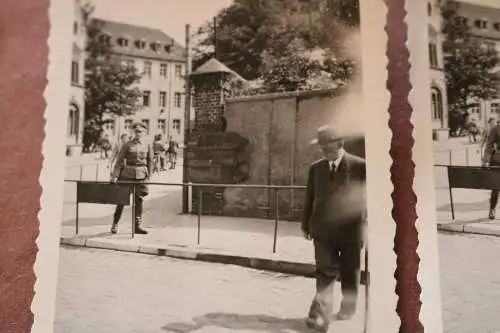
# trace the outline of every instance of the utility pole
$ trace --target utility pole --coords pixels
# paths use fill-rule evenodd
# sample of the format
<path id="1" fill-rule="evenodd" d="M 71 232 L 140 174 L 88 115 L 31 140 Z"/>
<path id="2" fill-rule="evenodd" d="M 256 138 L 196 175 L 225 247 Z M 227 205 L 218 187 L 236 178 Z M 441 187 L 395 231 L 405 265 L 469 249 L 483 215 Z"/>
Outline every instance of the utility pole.
<path id="1" fill-rule="evenodd" d="M 190 130 L 191 98 L 191 89 L 190 76 L 192 69 L 192 56 L 190 36 L 190 25 L 186 23 L 185 30 L 185 50 L 186 54 L 185 75 L 185 97 L 184 128 L 183 174 L 183 183 L 188 183 L 188 172 L 189 168 L 188 163 L 189 159 L 187 158 L 186 147 L 188 143 L 191 129 Z M 183 213 L 185 214 L 189 213 L 189 204 L 190 198 L 189 187 L 183 185 L 182 198 L 182 205 Z"/>

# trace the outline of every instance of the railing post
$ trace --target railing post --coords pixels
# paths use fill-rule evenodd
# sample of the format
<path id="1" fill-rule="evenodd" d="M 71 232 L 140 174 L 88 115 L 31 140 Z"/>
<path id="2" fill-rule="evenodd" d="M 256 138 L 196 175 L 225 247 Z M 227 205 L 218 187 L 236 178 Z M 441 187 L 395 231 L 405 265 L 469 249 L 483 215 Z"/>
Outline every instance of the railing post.
<path id="1" fill-rule="evenodd" d="M 132 185 L 132 239 L 134 238 L 135 234 L 135 230 L 136 222 L 135 224 L 136 206 L 136 187 L 134 182 Z"/>
<path id="2" fill-rule="evenodd" d="M 81 164 L 80 167 L 80 173 L 79 180 L 81 181 L 83 177 L 83 164 Z"/>
<path id="3" fill-rule="evenodd" d="M 277 237 L 278 228 L 279 216 L 279 200 L 278 189 L 276 188 L 274 189 L 275 213 L 274 233 L 273 244 L 273 253 L 276 253 Z"/>
<path id="4" fill-rule="evenodd" d="M 449 154 L 449 165 L 452 165 L 452 150 L 450 149 L 448 150 Z"/>
<path id="5" fill-rule="evenodd" d="M 202 187 L 200 187 L 198 193 L 199 193 L 198 210 L 197 229 L 197 245 L 200 245 L 200 236 L 201 222 L 202 206 L 203 204 Z"/>
<path id="6" fill-rule="evenodd" d="M 98 162 L 96 165 L 96 182 L 99 181 L 99 166 L 100 166 Z"/>
<path id="7" fill-rule="evenodd" d="M 466 147 L 466 166 L 469 166 L 469 147 Z"/>
<path id="8" fill-rule="evenodd" d="M 78 235 L 79 233 L 79 194 L 78 196 L 79 191 L 79 187 L 80 183 L 78 181 L 76 184 L 76 202 L 75 227 L 75 234 Z"/>

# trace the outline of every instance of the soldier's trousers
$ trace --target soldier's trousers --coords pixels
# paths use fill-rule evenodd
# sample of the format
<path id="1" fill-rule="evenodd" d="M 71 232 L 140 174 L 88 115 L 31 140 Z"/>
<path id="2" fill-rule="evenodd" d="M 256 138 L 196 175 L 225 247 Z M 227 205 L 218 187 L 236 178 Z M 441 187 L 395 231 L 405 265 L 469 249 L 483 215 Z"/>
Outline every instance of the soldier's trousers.
<path id="1" fill-rule="evenodd" d="M 137 226 L 141 224 L 142 219 L 143 207 L 143 198 L 148 195 L 148 186 L 145 184 L 135 184 L 135 193 L 134 197 L 135 201 L 134 221 Z M 124 206 L 122 205 L 117 205 L 114 213 L 113 222 L 114 224 L 118 224 L 119 220 L 120 220 L 122 215 Z M 130 190 L 133 194 L 133 186 L 129 185 L 122 185 L 125 186 L 130 187 Z M 129 179 L 120 179 L 123 180 L 127 180 L 132 181 Z"/>
<path id="2" fill-rule="evenodd" d="M 494 210 L 496 207 L 498 202 L 499 194 L 499 190 L 493 190 L 491 191 L 490 200 L 490 210 Z M 492 166 L 496 166 L 496 167 L 500 166 L 500 163 L 499 163 L 495 161 L 490 164 Z"/>
<path id="3" fill-rule="evenodd" d="M 322 241 L 314 240 L 316 271 L 316 294 L 312 302 L 309 313 L 310 318 L 319 315 L 327 317 L 333 312 L 333 288 L 336 279 L 340 278 L 342 293 L 343 297 L 341 306 L 347 310 L 355 311 L 358 294 L 358 290 L 360 273 L 360 263 L 361 245 L 359 241 L 345 239 L 334 243 Z"/>

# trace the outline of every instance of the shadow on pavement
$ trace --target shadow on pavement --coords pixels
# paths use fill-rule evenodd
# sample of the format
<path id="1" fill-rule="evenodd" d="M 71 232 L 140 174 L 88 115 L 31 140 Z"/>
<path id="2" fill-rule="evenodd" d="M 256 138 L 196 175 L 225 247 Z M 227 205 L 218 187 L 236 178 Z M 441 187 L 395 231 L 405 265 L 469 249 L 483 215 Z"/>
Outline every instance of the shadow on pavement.
<path id="1" fill-rule="evenodd" d="M 176 333 L 189 333 L 194 332 L 204 327 L 213 326 L 229 329 L 232 331 L 244 330 L 245 331 L 252 330 L 257 331 L 277 333 L 293 332 L 300 333 L 306 333 L 313 332 L 305 324 L 305 318 L 279 318 L 266 315 L 247 315 L 227 313 L 209 313 L 202 316 L 194 317 L 192 323 L 188 323 L 176 322 L 165 325 L 162 329 L 167 332 Z"/>

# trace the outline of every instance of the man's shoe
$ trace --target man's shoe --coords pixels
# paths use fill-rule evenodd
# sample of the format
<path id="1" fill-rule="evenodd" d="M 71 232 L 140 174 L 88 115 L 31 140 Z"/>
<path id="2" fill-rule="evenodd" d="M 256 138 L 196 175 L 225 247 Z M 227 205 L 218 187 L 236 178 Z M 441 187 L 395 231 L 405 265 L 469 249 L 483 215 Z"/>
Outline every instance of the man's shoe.
<path id="1" fill-rule="evenodd" d="M 495 209 L 490 209 L 489 214 L 489 219 L 494 220 L 495 218 L 496 213 Z"/>
<path id="2" fill-rule="evenodd" d="M 352 307 L 343 307 L 345 308 L 341 308 L 339 312 L 335 315 L 336 320 L 342 321 L 351 319 L 355 313 L 355 309 Z"/>
<path id="3" fill-rule="evenodd" d="M 306 320 L 306 326 L 310 329 L 317 331 L 317 332 L 326 333 L 328 330 L 329 323 L 328 322 L 323 316 L 318 316 L 314 317 L 308 317 Z"/>
<path id="4" fill-rule="evenodd" d="M 148 232 L 140 227 L 138 226 L 136 226 L 135 229 L 135 233 L 138 234 L 148 234 Z"/>

